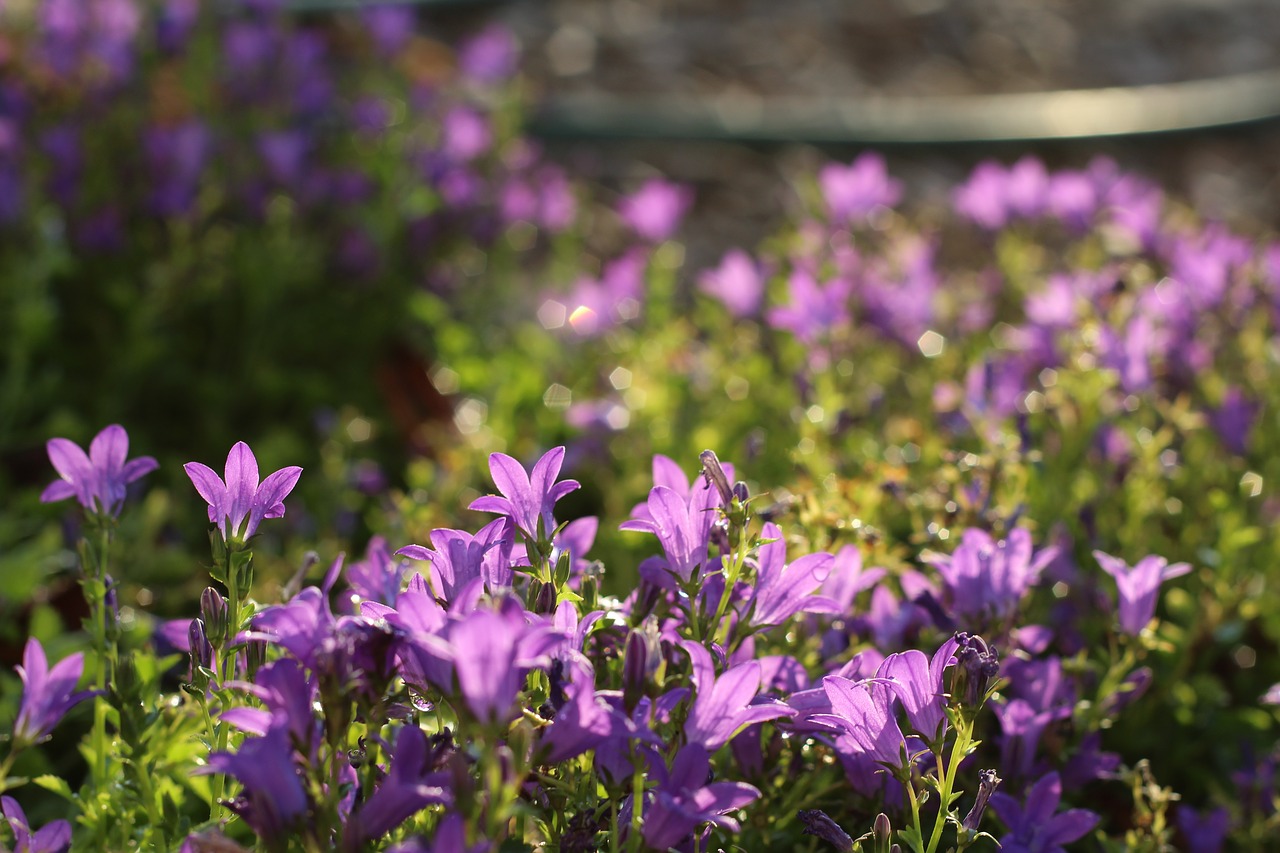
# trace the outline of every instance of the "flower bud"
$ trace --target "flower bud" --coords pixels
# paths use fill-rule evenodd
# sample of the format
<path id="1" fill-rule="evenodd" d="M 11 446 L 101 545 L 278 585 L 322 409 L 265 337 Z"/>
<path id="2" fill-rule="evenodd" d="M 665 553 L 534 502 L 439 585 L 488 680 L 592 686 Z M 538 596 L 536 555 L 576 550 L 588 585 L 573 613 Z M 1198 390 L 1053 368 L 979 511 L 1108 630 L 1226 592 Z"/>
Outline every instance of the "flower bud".
<path id="1" fill-rule="evenodd" d="M 205 634 L 210 644 L 217 648 L 224 644 L 229 635 L 229 612 L 227 600 L 213 587 L 208 587 L 200 595 L 200 617 L 204 623 Z"/>
<path id="2" fill-rule="evenodd" d="M 188 637 L 189 641 L 191 661 L 191 681 L 196 682 L 199 669 L 211 670 L 214 668 L 214 650 L 207 637 L 204 620 L 197 618 L 190 623 Z"/>
<path id="3" fill-rule="evenodd" d="M 633 629 L 628 635 L 624 652 L 623 671 L 623 703 L 628 715 L 633 711 L 644 694 L 648 678 L 648 645 L 642 632 Z"/>
<path id="4" fill-rule="evenodd" d="M 980 636 L 961 632 L 955 634 L 958 644 L 955 654 L 957 661 L 952 680 L 952 695 L 958 698 L 966 709 L 976 710 L 984 702 L 991 682 L 999 673 L 1000 665 L 996 650 L 988 645 Z"/>
<path id="5" fill-rule="evenodd" d="M 835 846 L 836 850 L 842 853 L 851 853 L 854 849 L 854 839 L 824 812 L 820 810 L 801 810 L 797 815 L 805 827 L 802 834 L 811 835 L 820 838 Z"/>

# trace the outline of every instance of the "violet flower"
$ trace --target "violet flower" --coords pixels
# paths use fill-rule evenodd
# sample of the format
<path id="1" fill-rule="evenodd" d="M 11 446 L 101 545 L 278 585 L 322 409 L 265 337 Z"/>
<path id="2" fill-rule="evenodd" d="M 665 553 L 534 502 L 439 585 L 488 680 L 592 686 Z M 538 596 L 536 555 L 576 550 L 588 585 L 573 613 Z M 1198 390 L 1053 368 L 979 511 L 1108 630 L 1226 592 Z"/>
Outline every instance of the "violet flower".
<path id="1" fill-rule="evenodd" d="M 1009 833 L 999 839 L 1002 853 L 1065 853 L 1063 845 L 1076 841 L 1094 828 L 1099 820 L 1098 814 L 1082 809 L 1073 809 L 1057 814 L 1062 791 L 1060 780 L 1057 773 L 1050 773 L 1038 781 L 1026 795 L 1025 803 L 1020 803 L 1010 795 L 997 791 L 991 795 L 990 806 L 1009 829 Z"/>
<path id="2" fill-rule="evenodd" d="M 786 705 L 768 699 L 766 704 L 753 704 L 760 687 L 761 663 L 753 660 L 731 667 L 717 678 L 710 653 L 699 643 L 686 641 L 681 644 L 690 657 L 695 698 L 685 725 L 687 743 L 699 744 L 711 753 L 732 739 L 739 730 L 751 724 L 792 716 L 794 712 Z"/>
<path id="3" fill-rule="evenodd" d="M 839 611 L 836 601 L 813 594 L 823 585 L 830 573 L 835 558 L 829 553 L 807 554 L 786 565 L 786 548 L 781 530 L 770 521 L 763 526 L 762 537 L 775 540 L 759 547 L 756 580 L 748 603 L 749 623 L 751 627 L 764 627 L 782 624 L 800 611 L 830 613 Z"/>
<path id="4" fill-rule="evenodd" d="M 453 602 L 460 591 L 479 578 L 484 578 L 485 584 L 492 591 L 502 584 L 493 584 L 485 571 L 485 557 L 494 548 L 500 544 L 507 530 L 508 519 L 500 518 L 489 523 L 473 536 L 463 531 L 448 529 L 434 529 L 429 535 L 434 551 L 419 545 L 410 545 L 397 550 L 394 554 L 417 560 L 425 560 L 431 562 L 431 585 L 435 593 L 446 602 Z"/>
<path id="5" fill-rule="evenodd" d="M 127 485 L 159 467 L 154 457 L 144 457 L 128 460 L 128 435 L 121 425 L 110 425 L 97 434 L 92 441 L 87 455 L 76 443 L 64 438 L 53 438 L 46 443 L 50 461 L 61 478 L 45 488 L 40 497 L 41 502 L 60 501 L 74 496 L 87 511 L 117 516 L 123 504 Z"/>
<path id="6" fill-rule="evenodd" d="M 631 520 L 620 525 L 620 530 L 649 532 L 657 536 L 666 557 L 661 566 L 665 573 L 687 583 L 692 579 L 696 570 L 707 563 L 710 531 L 716 513 L 696 499 L 697 491 L 688 504 L 674 489 L 659 485 L 651 490 L 646 508 L 648 518 Z M 654 579 L 659 581 L 663 578 L 659 576 Z"/>
<path id="7" fill-rule="evenodd" d="M 209 504 L 208 515 L 210 521 L 216 524 L 225 541 L 245 541 L 252 537 L 263 519 L 284 517 L 285 512 L 284 499 L 294 488 L 303 469 L 296 466 L 289 466 L 274 472 L 260 483 L 256 458 L 247 444 L 238 441 L 228 454 L 225 467 L 225 482 L 210 468 L 200 462 L 188 462 L 184 468 L 200 496 Z"/>
<path id="8" fill-rule="evenodd" d="M 902 198 L 902 183 L 888 175 L 884 158 L 875 152 L 865 152 L 847 166 L 836 163 L 827 164 L 820 171 L 818 181 L 830 215 L 834 222 L 843 224 L 865 217 L 879 207 L 893 208 Z"/>
<path id="9" fill-rule="evenodd" d="M 653 243 L 663 242 L 675 234 L 684 215 L 693 202 L 693 195 L 689 188 L 659 179 L 654 179 L 645 183 L 638 191 L 622 200 L 619 205 L 619 215 L 640 237 Z"/>
<path id="10" fill-rule="evenodd" d="M 575 480 L 556 481 L 565 455 L 565 447 L 559 446 L 547 451 L 527 474 L 519 462 L 506 454 L 494 452 L 490 457 L 490 471 L 495 484 L 502 496 L 483 496 L 472 502 L 468 509 L 500 514 L 508 517 L 532 542 L 551 537 L 557 526 L 553 513 L 555 503 L 581 485 Z"/>
<path id="11" fill-rule="evenodd" d="M 642 833 L 645 843 L 656 850 L 667 850 L 684 842 L 701 823 L 711 823 L 735 833 L 739 828 L 738 822 L 725 814 L 740 808 L 760 797 L 760 791 L 749 784 L 738 782 L 708 782 L 710 767 L 709 754 L 700 744 L 690 742 L 677 753 L 669 773 L 659 764 L 654 769 L 659 781 L 651 802 L 644 806 Z"/>
<path id="12" fill-rule="evenodd" d="M 848 324 L 850 319 L 848 301 L 852 291 L 852 285 L 846 278 L 838 277 L 821 286 L 810 272 L 797 268 L 788 279 L 789 304 L 769 309 L 766 316 L 770 326 L 790 331 L 801 343 L 813 344 L 824 334 L 833 329 Z"/>
<path id="13" fill-rule="evenodd" d="M 518 57 L 518 45 L 510 30 L 499 24 L 491 24 L 479 33 L 463 43 L 458 50 L 458 64 L 463 74 L 472 79 L 484 83 L 495 83 L 507 79 L 515 73 Z"/>
<path id="14" fill-rule="evenodd" d="M 1188 806 L 1180 806 L 1176 812 L 1177 824 L 1186 841 L 1186 849 L 1202 853 L 1217 853 L 1221 851 L 1232 822 L 1229 810 L 1224 807 L 1206 810 L 1203 814 Z"/>
<path id="15" fill-rule="evenodd" d="M 23 664 L 16 668 L 24 686 L 22 697 L 12 736 L 16 748 L 37 743 L 46 738 L 70 709 L 84 699 L 97 695 L 96 691 L 74 691 L 83 672 L 84 654 L 77 652 L 62 660 L 50 670 L 43 647 L 36 638 L 30 637 L 24 649 Z"/>
<path id="16" fill-rule="evenodd" d="M 237 753 L 217 752 L 210 754 L 207 763 L 193 771 L 197 775 L 223 773 L 240 781 L 243 791 L 227 805 L 241 817 L 271 850 L 284 849 L 296 829 L 309 811 L 310 805 L 295 763 L 288 730 L 282 726 L 273 726 L 265 736 L 246 739 Z"/>
<path id="17" fill-rule="evenodd" d="M 556 710 L 552 724 L 543 730 L 542 747 L 547 751 L 543 761 L 547 764 L 557 764 L 593 749 L 604 740 L 626 735 L 637 735 L 637 730 L 629 718 L 600 699 L 597 695 L 594 683 L 594 671 L 586 660 L 575 660 L 566 667 L 572 675 L 566 695 L 567 700 Z M 643 729 L 655 746 L 661 746 L 661 741 L 648 730 Z"/>
<path id="18" fill-rule="evenodd" d="M 945 670 L 956 663 L 955 652 L 959 644 L 954 637 L 944 643 L 930 659 L 917 649 L 889 655 L 880 665 L 875 677 L 886 679 L 892 687 L 903 707 L 913 729 L 926 739 L 937 739 L 946 729 L 946 711 L 947 699 L 943 684 Z"/>
<path id="19" fill-rule="evenodd" d="M 942 576 L 948 590 L 954 614 L 959 617 L 981 617 L 1005 619 L 1014 615 L 1023 597 L 1037 582 L 1043 569 L 1057 556 L 1056 546 L 1033 551 L 1030 532 L 1020 527 L 1010 531 L 1007 540 L 996 541 L 986 532 L 976 528 L 965 530 L 960 544 L 952 555 L 936 557 L 932 562 Z"/>
<path id="20" fill-rule="evenodd" d="M 54 820 L 33 833 L 26 816 L 19 803 L 10 796 L 0 797 L 0 806 L 14 836 L 14 853 L 65 853 L 70 847 L 72 839 L 72 828 L 67 820 Z"/>
<path id="21" fill-rule="evenodd" d="M 750 317 L 758 313 L 765 295 L 765 280 L 761 268 L 751 256 L 741 249 L 732 249 L 725 254 L 718 268 L 705 271 L 699 279 L 699 287 L 703 292 L 720 300 L 734 317 Z"/>
<path id="22" fill-rule="evenodd" d="M 839 676 L 827 676 L 821 682 L 832 707 L 832 715 L 813 715 L 812 720 L 835 725 L 843 731 L 836 743 L 837 752 L 862 754 L 876 762 L 894 768 L 901 768 L 907 743 L 894 715 L 895 692 L 889 685 L 876 680 L 855 681 Z"/>
<path id="23" fill-rule="evenodd" d="M 1156 556 L 1147 556 L 1131 568 L 1122 560 L 1100 551 L 1094 551 L 1094 556 L 1102 568 L 1116 580 L 1119 598 L 1118 613 L 1121 630 L 1131 636 L 1138 636 L 1154 616 L 1160 584 L 1164 581 L 1187 574 L 1192 569 L 1188 563 L 1168 564 L 1166 559 Z"/>
<path id="24" fill-rule="evenodd" d="M 343 833 L 343 849 L 355 853 L 367 849 L 367 844 L 383 837 L 426 806 L 437 804 L 452 805 L 452 793 L 444 787 L 452 775 L 445 771 L 435 771 L 427 736 L 415 723 L 400 728 L 391 756 L 390 769 L 375 791 L 352 812 Z"/>

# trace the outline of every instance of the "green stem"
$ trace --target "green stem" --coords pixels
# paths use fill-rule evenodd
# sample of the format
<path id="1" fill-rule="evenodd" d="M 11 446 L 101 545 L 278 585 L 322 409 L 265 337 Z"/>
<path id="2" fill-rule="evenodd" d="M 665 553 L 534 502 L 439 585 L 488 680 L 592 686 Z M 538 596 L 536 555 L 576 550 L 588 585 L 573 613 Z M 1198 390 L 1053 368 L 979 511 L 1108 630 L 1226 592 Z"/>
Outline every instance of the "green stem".
<path id="1" fill-rule="evenodd" d="M 939 808 L 926 853 L 935 853 L 940 843 L 950 809 L 954 779 L 959 770 L 960 763 L 967 753 L 970 734 L 967 728 L 957 727 L 957 736 L 952 748 L 950 761 L 944 773 L 944 764 L 942 752 L 935 753 L 939 776 Z"/>
<path id="2" fill-rule="evenodd" d="M 17 751 L 11 749 L 9 753 L 0 763 L 0 793 L 4 793 L 9 789 L 8 784 L 9 773 L 15 760 L 17 755 Z"/>
<path id="3" fill-rule="evenodd" d="M 912 816 L 912 824 L 915 831 L 912 840 L 912 847 L 919 853 L 923 853 L 923 833 L 920 820 L 919 803 L 914 788 L 909 777 L 909 770 L 901 780 L 909 799 Z"/>

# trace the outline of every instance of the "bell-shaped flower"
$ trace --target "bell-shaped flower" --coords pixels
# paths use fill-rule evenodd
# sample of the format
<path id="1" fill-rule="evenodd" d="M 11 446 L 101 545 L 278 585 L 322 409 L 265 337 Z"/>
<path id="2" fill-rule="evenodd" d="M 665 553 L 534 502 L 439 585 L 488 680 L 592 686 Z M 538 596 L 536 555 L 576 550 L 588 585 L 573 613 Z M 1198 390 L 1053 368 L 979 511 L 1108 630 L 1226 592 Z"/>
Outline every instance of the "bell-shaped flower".
<path id="1" fill-rule="evenodd" d="M 925 739 L 932 739 L 941 735 L 946 729 L 946 697 L 943 684 L 943 677 L 946 668 L 955 664 L 955 653 L 958 643 L 954 637 L 943 644 L 930 660 L 921 651 L 913 650 L 889 655 L 881 664 L 875 676 L 889 683 L 903 707 L 912 728 Z"/>
<path id="2" fill-rule="evenodd" d="M 581 485 L 575 480 L 557 481 L 565 454 L 565 447 L 554 447 L 543 455 L 534 466 L 531 473 L 527 473 L 519 462 L 506 454 L 494 452 L 490 457 L 491 475 L 501 496 L 483 496 L 472 502 L 469 509 L 495 513 L 506 516 L 532 541 L 551 537 L 557 526 L 553 513 L 555 503 Z"/>
<path id="3" fill-rule="evenodd" d="M 1057 555 L 1057 547 L 1050 547 L 1034 551 L 1029 531 L 1019 527 L 1012 530 L 1006 540 L 997 541 L 986 532 L 976 528 L 969 528 L 964 533 L 960 544 L 952 555 L 938 557 L 933 560 L 947 588 L 953 614 L 958 617 L 979 617 L 1003 619 L 1015 613 L 1022 598 L 1038 580 L 1042 571 Z"/>
<path id="4" fill-rule="evenodd" d="M 647 505 L 648 519 L 632 519 L 620 525 L 620 530 L 649 532 L 655 535 L 663 549 L 665 557 L 662 567 L 667 573 L 687 583 L 707 561 L 710 529 L 714 519 L 714 507 L 689 503 L 671 488 L 660 485 L 651 490 Z"/>
<path id="5" fill-rule="evenodd" d="M 1064 846 L 1084 836 L 1098 823 L 1099 817 L 1089 810 L 1073 809 L 1057 814 L 1062 792 L 1061 782 L 1057 773 L 1050 773 L 1038 781 L 1027 794 L 1024 803 L 1019 803 L 1014 797 L 999 791 L 992 794 L 989 805 L 1010 831 L 999 840 L 1001 853 L 1065 853 Z"/>
<path id="6" fill-rule="evenodd" d="M 372 794 L 357 806 L 350 816 L 343 833 L 343 850 L 356 852 L 367 849 L 368 843 L 384 837 L 410 817 L 428 805 L 439 804 L 452 805 L 452 792 L 445 787 L 450 778 L 449 772 L 436 770 L 427 737 L 417 725 L 409 724 L 400 729 L 391 758 L 389 771 Z"/>
<path id="7" fill-rule="evenodd" d="M 157 461 L 150 456 L 127 460 L 129 442 L 126 431 L 119 425 L 110 425 L 97 434 L 91 442 L 88 455 L 79 445 L 65 438 L 51 438 L 47 444 L 48 457 L 60 478 L 45 488 L 40 497 L 41 502 L 51 502 L 73 497 L 88 511 L 118 516 L 126 494 L 126 485 L 159 467 Z"/>
<path id="8" fill-rule="evenodd" d="M 597 696 L 594 684 L 594 671 L 586 660 L 574 660 L 565 667 L 571 675 L 566 693 L 566 700 L 555 712 L 552 724 L 543 730 L 542 747 L 547 751 L 543 761 L 547 764 L 557 764 L 593 749 L 602 742 L 615 737 L 637 734 L 637 730 L 628 717 Z M 656 744 L 661 745 L 656 737 L 649 733 Z"/>
<path id="9" fill-rule="evenodd" d="M 486 585 L 492 592 L 497 588 L 486 575 L 486 555 L 501 542 L 507 530 L 508 520 L 504 517 L 490 522 L 473 536 L 463 531 L 450 529 L 435 529 L 429 535 L 433 550 L 417 545 L 406 546 L 395 552 L 397 556 L 404 556 L 417 560 L 425 560 L 431 562 L 431 585 L 438 596 L 446 602 L 452 602 L 459 591 L 478 578 L 485 577 Z"/>
<path id="10" fill-rule="evenodd" d="M 72 839 L 72 828 L 67 820 L 54 820 L 33 833 L 25 813 L 17 801 L 10 797 L 0 797 L 0 806 L 14 836 L 14 853 L 65 853 L 70 848 Z"/>
<path id="11" fill-rule="evenodd" d="M 24 686 L 18 713 L 13 730 L 14 745 L 31 745 L 43 740 L 63 718 L 69 709 L 84 699 L 97 695 L 95 691 L 74 691 L 83 672 L 84 654 L 78 652 L 67 657 L 50 669 L 42 645 L 33 637 L 28 639 L 24 650 L 23 663 L 17 670 Z"/>
<path id="12" fill-rule="evenodd" d="M 257 461 L 249 446 L 243 442 L 237 442 L 228 454 L 225 467 L 225 481 L 206 465 L 198 462 L 190 462 L 183 466 L 200 496 L 208 503 L 209 521 L 215 523 L 226 541 L 243 541 L 252 537 L 263 519 L 284 517 L 285 512 L 284 499 L 294 488 L 302 471 L 300 467 L 290 466 L 274 472 L 260 482 Z"/>
<path id="13" fill-rule="evenodd" d="M 215 752 L 209 756 L 207 764 L 196 769 L 195 774 L 223 773 L 236 779 L 242 784 L 242 793 L 228 804 L 269 848 L 287 842 L 310 810 L 311 806 L 297 767 L 289 731 L 285 725 L 273 725 L 264 736 L 246 739 L 237 753 Z"/>
<path id="14" fill-rule="evenodd" d="M 1094 556 L 1102 568 L 1116 580 L 1119 598 L 1118 614 L 1121 630 L 1131 636 L 1138 636 L 1154 616 L 1159 588 L 1162 582 L 1188 573 L 1192 567 L 1186 563 L 1168 564 L 1166 559 L 1156 556 L 1147 556 L 1131 568 L 1122 560 L 1100 551 L 1095 551 Z"/>
<path id="15" fill-rule="evenodd" d="M 791 716 L 794 712 L 784 704 L 769 699 L 754 705 L 761 682 L 761 666 L 759 661 L 753 660 L 733 666 L 717 678 L 710 653 L 700 644 L 687 641 L 681 644 L 690 657 L 695 696 L 685 727 L 687 743 L 699 744 L 711 753 L 732 739 L 736 733 L 750 724 Z"/>
<path id="16" fill-rule="evenodd" d="M 837 751 L 859 753 L 878 763 L 896 768 L 902 765 L 906 741 L 895 717 L 895 693 L 889 685 L 874 679 L 857 682 L 838 676 L 826 676 L 822 683 L 832 710 L 832 715 L 815 715 L 810 719 L 835 725 L 843 731 L 836 743 Z"/>
<path id="17" fill-rule="evenodd" d="M 821 593 L 824 597 L 834 601 L 840 614 L 849 614 L 858 594 L 874 587 L 886 575 L 886 570 L 882 568 L 864 569 L 861 553 L 855 546 L 847 545 L 836 552 L 826 579 L 821 585 Z"/>
<path id="18" fill-rule="evenodd" d="M 748 605 L 750 627 L 763 627 L 780 625 L 800 611 L 833 613 L 838 610 L 837 602 L 814 594 L 828 578 L 834 559 L 830 553 L 819 553 L 802 556 L 790 564 L 786 564 L 786 549 L 781 530 L 770 521 L 763 526 L 763 538 L 775 540 L 761 546 L 758 553 L 756 580 Z"/>
<path id="19" fill-rule="evenodd" d="M 644 805 L 642 835 L 646 844 L 655 850 L 666 850 L 681 844 L 703 823 L 711 823 L 733 832 L 739 831 L 737 821 L 725 815 L 744 806 L 761 796 L 759 790 L 750 785 L 739 782 L 708 782 L 710 767 L 708 751 L 698 743 L 690 743 L 682 748 L 676 755 L 669 772 L 658 761 L 653 767 L 658 783 L 652 794 L 652 800 Z"/>

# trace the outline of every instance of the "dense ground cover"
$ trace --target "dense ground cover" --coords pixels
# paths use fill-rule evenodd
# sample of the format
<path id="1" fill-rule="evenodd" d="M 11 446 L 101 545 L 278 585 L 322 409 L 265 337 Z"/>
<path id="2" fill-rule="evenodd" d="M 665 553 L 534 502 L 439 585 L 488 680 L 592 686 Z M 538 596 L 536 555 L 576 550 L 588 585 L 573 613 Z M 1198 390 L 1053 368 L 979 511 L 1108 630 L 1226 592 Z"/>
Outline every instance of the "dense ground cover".
<path id="1" fill-rule="evenodd" d="M 1280 246 L 1210 221 L 1105 159 L 1053 173 L 1033 159 L 981 165 L 942 206 L 914 204 L 875 153 L 797 177 L 796 204 L 778 233 L 704 271 L 687 270 L 678 235 L 693 194 L 658 177 L 623 190 L 576 185 L 519 136 L 513 44 L 487 29 L 453 50 L 415 34 L 407 7 L 379 7 L 352 18 L 296 18 L 263 1 L 216 18 L 178 0 L 140 11 L 126 0 L 5 10 L 0 291 L 5 302 L 4 482 L 12 496 L 0 521 L 4 630 L 22 662 L 3 682 L 0 790 L 16 850 L 427 850 L 996 849 L 1265 849 L 1276 831 L 1276 468 Z"/>

